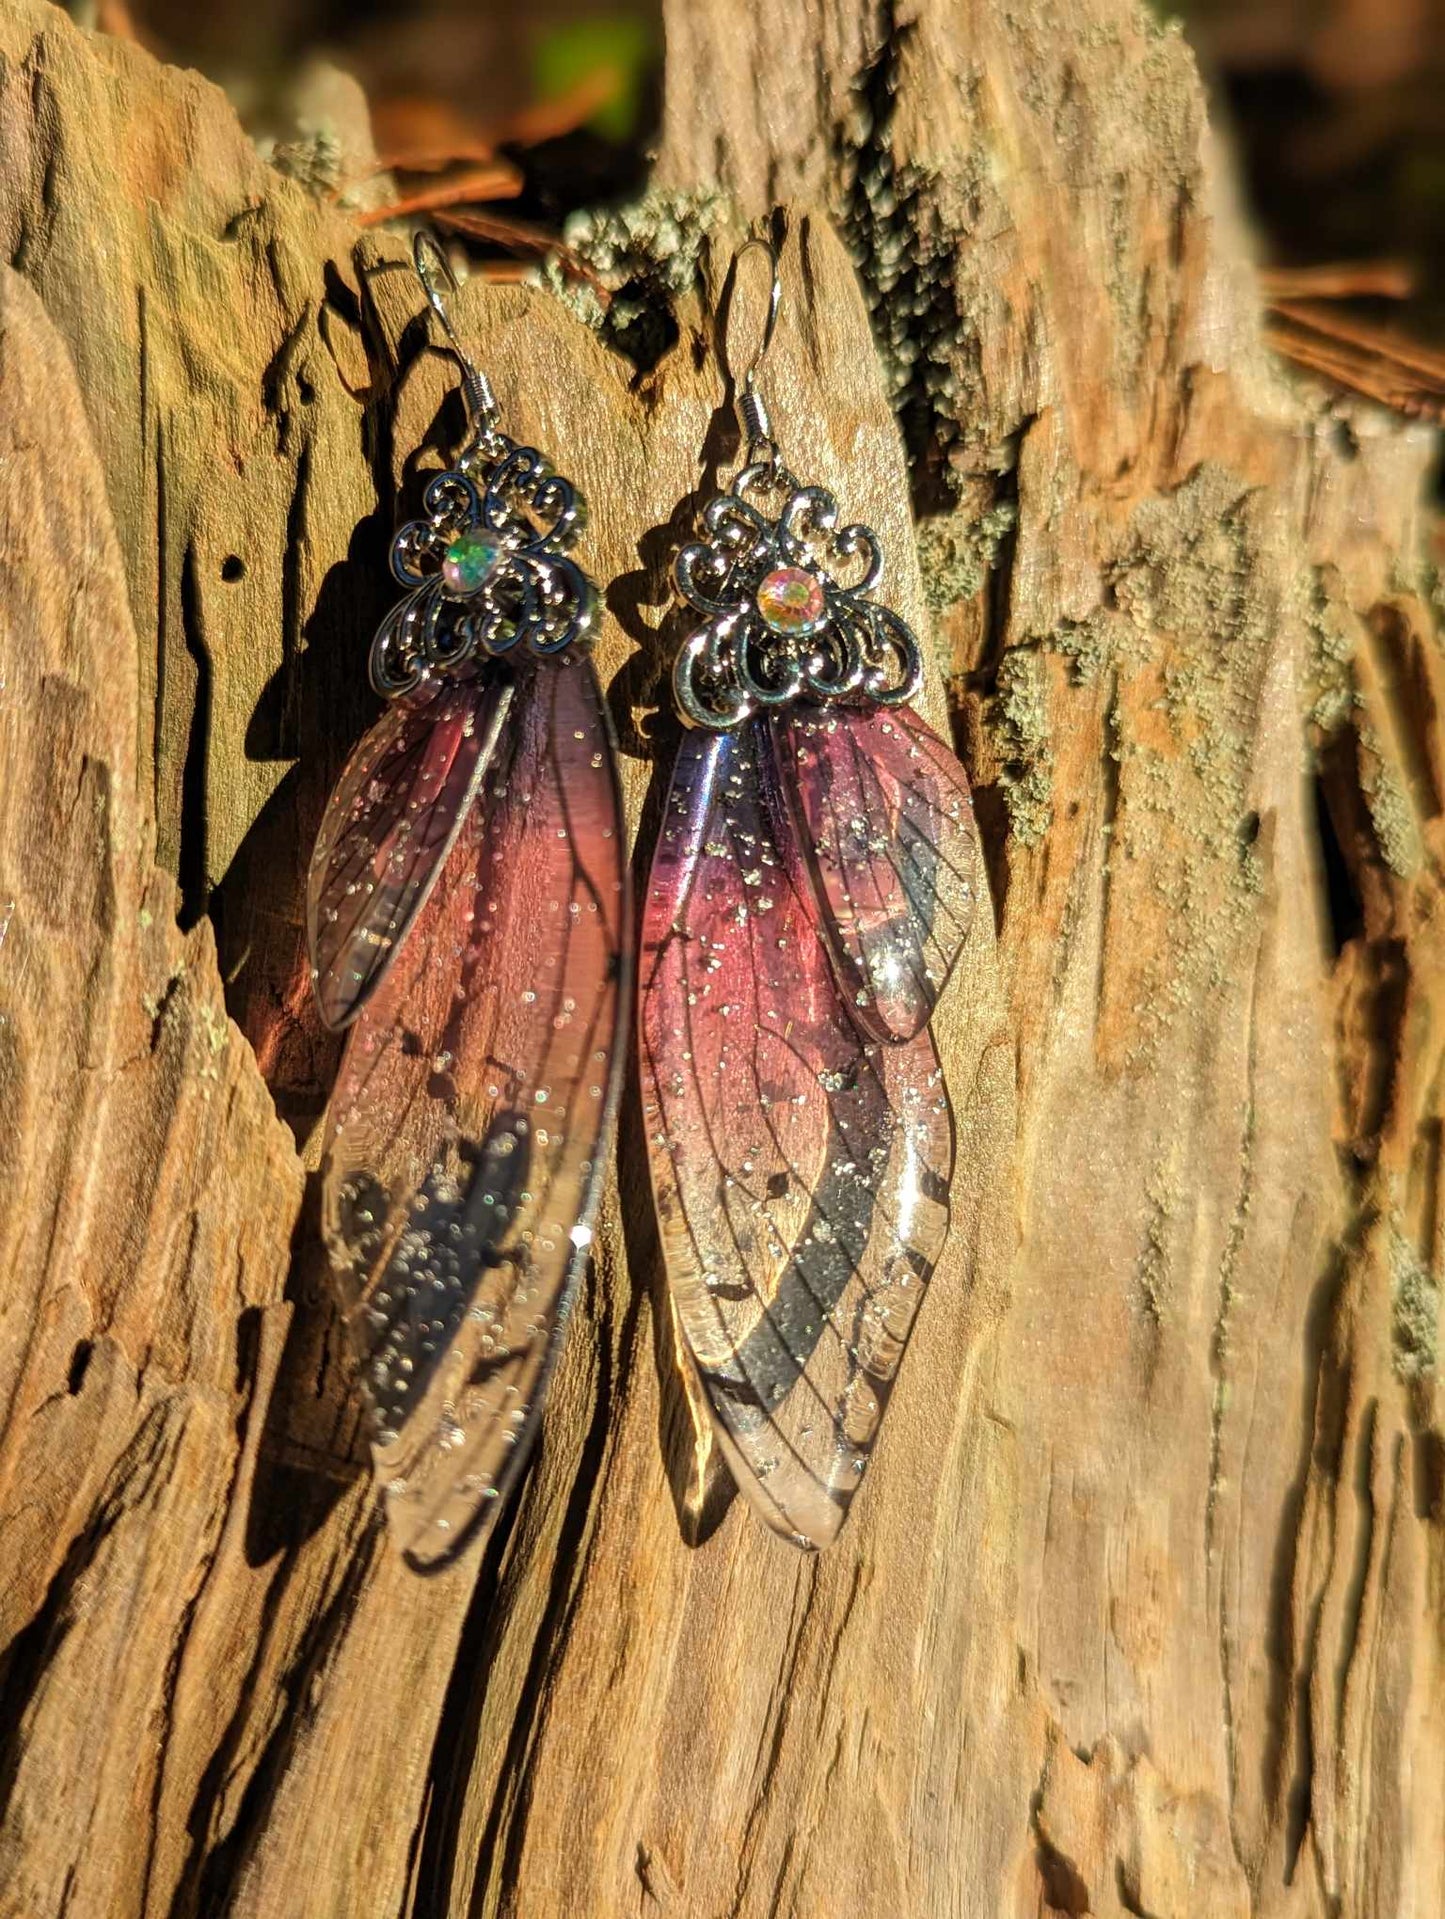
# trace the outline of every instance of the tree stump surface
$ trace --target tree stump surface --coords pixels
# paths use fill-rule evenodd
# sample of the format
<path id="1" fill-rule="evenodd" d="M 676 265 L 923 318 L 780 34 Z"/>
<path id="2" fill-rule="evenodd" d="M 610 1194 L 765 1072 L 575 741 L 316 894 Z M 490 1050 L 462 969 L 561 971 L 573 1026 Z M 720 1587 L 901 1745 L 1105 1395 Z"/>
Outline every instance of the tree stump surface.
<path id="1" fill-rule="evenodd" d="M 777 210 L 785 302 L 767 388 L 789 463 L 883 535 L 893 604 L 932 638 L 926 708 L 970 763 L 993 896 L 936 1021 L 959 1129 L 952 1225 L 872 1468 L 838 1546 L 810 1559 L 776 1542 L 699 1467 L 670 1343 L 630 1078 L 613 1181 L 528 1482 L 487 1547 L 434 1579 L 408 1573 L 380 1533 L 315 1222 L 317 1129 L 337 1051 L 311 1019 L 298 920 L 305 863 L 326 791 L 371 713 L 364 650 L 391 596 L 385 546 L 459 422 L 400 236 L 363 231 L 346 187 L 368 167 L 364 113 L 340 88 L 344 190 L 318 194 L 260 160 L 218 89 L 31 0 L 0 3 L 0 1170 L 0 1913 L 5 1916 L 712 1915 L 1441 1919 L 1445 1906 L 1445 1436 L 1436 1359 L 1442 1250 L 1442 661 L 1425 500 L 1434 436 L 1286 376 L 1262 352 L 1249 248 L 1186 46 L 1127 0 L 667 0 L 666 107 L 652 190 L 635 218 L 595 222 L 580 242 L 632 283 L 643 318 L 630 334 L 544 289 L 466 287 L 456 317 L 515 434 L 549 449 L 590 500 L 583 559 L 607 596 L 597 659 L 621 735 L 629 812 L 644 870 L 673 744 L 663 680 L 681 631 L 666 573 L 695 501 L 737 453 L 713 318 L 736 239 Z"/>

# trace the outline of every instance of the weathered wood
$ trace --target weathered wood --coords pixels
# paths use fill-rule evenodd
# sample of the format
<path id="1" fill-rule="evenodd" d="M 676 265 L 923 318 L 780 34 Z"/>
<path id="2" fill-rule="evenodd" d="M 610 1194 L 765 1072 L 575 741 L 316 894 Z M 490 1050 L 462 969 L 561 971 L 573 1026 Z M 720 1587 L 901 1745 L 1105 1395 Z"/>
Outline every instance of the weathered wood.
<path id="1" fill-rule="evenodd" d="M 591 499 L 586 559 L 609 590 L 599 661 L 624 741 L 629 809 L 645 856 L 670 745 L 658 680 L 678 633 L 665 567 L 689 500 L 733 444 L 710 316 L 734 235 L 783 201 L 785 303 L 770 391 L 791 461 L 883 532 L 899 610 L 925 621 L 978 786 L 1000 938 L 981 925 L 939 1021 L 960 1132 L 953 1244 L 926 1303 L 878 1455 L 839 1547 L 805 1561 L 702 1486 L 671 1355 L 629 1088 L 614 1188 L 526 1490 L 485 1559 L 418 1581 L 378 1537 L 303 1179 L 335 1054 L 309 1020 L 296 921 L 302 868 L 322 797 L 368 713 L 363 650 L 388 596 L 384 540 L 453 419 L 398 239 L 374 238 L 257 159 L 218 91 L 28 0 L 0 4 L 0 481 L 0 767 L 0 1249 L 0 1914 L 607 1913 L 1372 1915 L 1445 1914 L 1441 1583 L 1445 1458 L 1438 1393 L 1441 673 L 1420 514 L 1429 436 L 1286 383 L 1260 352 L 1247 254 L 1186 48 L 1120 0 L 879 6 L 834 0 L 669 5 L 667 109 L 651 212 L 634 239 L 660 353 L 639 368 L 546 292 L 468 288 L 459 316 L 516 430 L 555 450 Z"/>

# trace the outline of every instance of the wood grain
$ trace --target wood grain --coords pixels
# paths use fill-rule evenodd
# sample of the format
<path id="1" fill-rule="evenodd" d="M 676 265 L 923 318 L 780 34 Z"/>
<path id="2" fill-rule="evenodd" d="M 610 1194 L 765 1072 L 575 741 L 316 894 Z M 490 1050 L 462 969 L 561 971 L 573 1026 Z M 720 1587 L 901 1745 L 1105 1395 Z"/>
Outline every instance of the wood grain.
<path id="1" fill-rule="evenodd" d="M 369 713 L 363 654 L 388 595 L 384 542 L 455 421 L 398 236 L 368 235 L 260 162 L 218 91 L 31 0 L 0 0 L 0 595 L 0 1166 L 0 1915 L 787 1914 L 991 1918 L 1062 1913 L 1439 1919 L 1445 1911 L 1444 1431 L 1439 1400 L 1441 676 L 1424 494 L 1432 436 L 1287 380 L 1262 352 L 1248 251 L 1187 48 L 1122 0 L 740 0 L 725 9 L 669 0 L 660 193 L 724 187 L 696 286 L 655 300 L 665 350 L 639 367 L 545 291 L 468 287 L 457 315 L 516 432 L 554 450 L 591 500 L 585 559 L 608 593 L 598 662 L 623 736 L 629 817 L 645 860 L 671 745 L 659 681 L 680 630 L 665 584 L 670 548 L 733 445 L 712 320 L 734 235 L 781 203 L 785 304 L 769 389 L 789 461 L 883 534 L 894 604 L 935 638 L 928 707 L 967 747 L 994 894 L 938 1021 L 959 1129 L 953 1231 L 848 1531 L 821 1559 L 773 1542 L 699 1465 L 674 1365 L 629 1086 L 613 1186 L 528 1485 L 484 1558 L 418 1581 L 377 1535 L 304 1172 L 336 1054 L 311 1021 L 299 958 L 299 883 L 321 800 Z"/>

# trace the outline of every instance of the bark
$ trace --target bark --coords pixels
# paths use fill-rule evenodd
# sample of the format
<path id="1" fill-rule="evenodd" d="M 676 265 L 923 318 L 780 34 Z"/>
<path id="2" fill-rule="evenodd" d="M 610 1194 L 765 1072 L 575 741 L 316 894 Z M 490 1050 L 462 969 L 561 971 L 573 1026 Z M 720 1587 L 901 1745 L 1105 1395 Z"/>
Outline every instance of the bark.
<path id="1" fill-rule="evenodd" d="M 756 0 L 667 6 L 666 112 L 641 274 L 652 345 L 629 358 L 546 291 L 469 287 L 458 315 L 517 432 L 553 449 L 590 497 L 587 562 L 609 589 L 599 659 L 624 741 L 630 814 L 645 859 L 668 752 L 659 684 L 677 634 L 665 569 L 691 497 L 732 445 L 711 311 L 742 225 L 780 207 L 786 296 L 770 390 L 790 462 L 884 535 L 895 604 L 934 633 L 933 718 L 951 717 L 974 773 L 995 899 L 938 1021 L 960 1133 L 953 1224 L 870 1475 L 838 1547 L 805 1560 L 702 1484 L 672 1358 L 629 1086 L 613 1185 L 528 1484 L 484 1555 L 420 1581 L 379 1536 L 308 1191 L 333 1050 L 310 1022 L 296 919 L 303 867 L 323 795 L 368 714 L 363 651 L 387 599 L 385 539 L 416 493 L 418 447 L 455 427 L 403 248 L 259 161 L 215 88 L 28 0 L 0 3 L 0 678 L 5 804 L 0 822 L 0 1914 L 873 1914 L 1439 1917 L 1445 1844 L 1445 1441 L 1437 1380 L 1443 1036 L 1441 669 L 1423 503 L 1431 436 L 1284 378 L 1261 351 L 1247 245 L 1184 43 L 1122 0 Z"/>

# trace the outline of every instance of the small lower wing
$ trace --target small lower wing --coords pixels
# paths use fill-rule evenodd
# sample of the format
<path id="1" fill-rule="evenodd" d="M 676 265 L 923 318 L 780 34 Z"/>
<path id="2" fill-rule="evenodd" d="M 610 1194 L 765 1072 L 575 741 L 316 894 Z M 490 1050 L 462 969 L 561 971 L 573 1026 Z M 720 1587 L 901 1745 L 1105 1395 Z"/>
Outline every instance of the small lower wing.
<path id="1" fill-rule="evenodd" d="M 479 788 L 511 699 L 511 683 L 495 677 L 444 682 L 392 703 L 355 749 L 327 806 L 312 859 L 308 885 L 308 933 L 316 997 L 323 1022 L 334 1030 L 347 1026 L 383 980 L 435 884 Z"/>
<path id="2" fill-rule="evenodd" d="M 767 720 L 753 720 L 729 733 L 687 734 L 678 756 L 644 906 L 640 1011 L 641 1075 L 652 1179 L 667 1270 L 688 1351 L 737 1482 L 773 1530 L 804 1547 L 823 1547 L 836 1536 L 870 1455 L 916 1312 L 946 1234 L 954 1131 L 936 1053 L 926 1029 L 903 1045 L 871 1041 L 848 1016 L 793 849 Z"/>
<path id="3" fill-rule="evenodd" d="M 771 719 L 772 737 L 805 871 L 815 894 L 842 991 L 854 1018 L 874 1037 L 892 1041 L 910 1039 L 926 1025 L 967 937 L 976 904 L 977 838 L 967 777 L 957 758 L 911 709 L 836 705 L 799 705 Z"/>
<path id="4" fill-rule="evenodd" d="M 614 1102 L 628 953 L 625 856 L 610 729 L 592 664 L 566 656 L 523 666 L 483 787 L 399 956 L 352 1028 L 333 1099 L 324 1178 L 323 1227 L 342 1284 L 373 1422 L 375 1463 L 394 1535 L 418 1568 L 448 1560 L 505 1495 L 526 1454 L 590 1233 Z"/>

